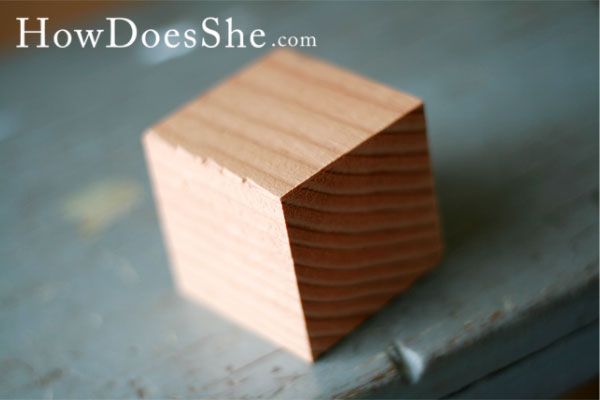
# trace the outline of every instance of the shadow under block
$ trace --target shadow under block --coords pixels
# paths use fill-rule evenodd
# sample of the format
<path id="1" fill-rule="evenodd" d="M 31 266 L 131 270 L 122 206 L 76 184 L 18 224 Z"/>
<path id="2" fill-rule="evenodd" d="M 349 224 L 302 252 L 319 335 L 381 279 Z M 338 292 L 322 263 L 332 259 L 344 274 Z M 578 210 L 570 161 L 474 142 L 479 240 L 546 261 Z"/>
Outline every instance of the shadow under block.
<path id="1" fill-rule="evenodd" d="M 175 281 L 180 292 L 211 307 L 308 360 L 312 361 L 441 260 L 442 243 L 427 143 L 424 109 L 421 100 L 306 56 L 288 51 L 276 51 L 257 61 L 147 130 L 143 140 L 160 218 Z"/>

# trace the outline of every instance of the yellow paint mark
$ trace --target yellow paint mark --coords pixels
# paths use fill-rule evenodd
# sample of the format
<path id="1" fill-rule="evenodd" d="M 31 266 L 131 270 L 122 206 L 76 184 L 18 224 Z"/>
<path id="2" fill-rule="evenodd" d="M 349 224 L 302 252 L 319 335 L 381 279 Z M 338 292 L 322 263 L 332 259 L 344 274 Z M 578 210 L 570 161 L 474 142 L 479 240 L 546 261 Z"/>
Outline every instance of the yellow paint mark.
<path id="1" fill-rule="evenodd" d="M 76 224 L 81 234 L 92 235 L 100 232 L 129 212 L 139 203 L 142 195 L 142 188 L 136 181 L 128 179 L 106 179 L 87 186 L 67 198 L 63 204 L 63 215 Z"/>

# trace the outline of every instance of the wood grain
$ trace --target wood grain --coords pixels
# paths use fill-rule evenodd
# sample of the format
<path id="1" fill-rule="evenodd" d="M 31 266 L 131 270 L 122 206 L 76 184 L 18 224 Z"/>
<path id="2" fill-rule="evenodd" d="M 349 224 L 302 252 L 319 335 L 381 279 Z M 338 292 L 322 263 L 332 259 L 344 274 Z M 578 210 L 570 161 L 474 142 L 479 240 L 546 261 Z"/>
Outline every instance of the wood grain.
<path id="1" fill-rule="evenodd" d="M 306 359 L 313 360 L 411 284 L 439 261 L 443 248 L 428 152 L 424 107 L 419 100 L 340 69 L 289 51 L 273 52 L 159 122 L 145 134 L 144 142 L 159 212 L 177 286 L 181 292 L 218 310 Z"/>

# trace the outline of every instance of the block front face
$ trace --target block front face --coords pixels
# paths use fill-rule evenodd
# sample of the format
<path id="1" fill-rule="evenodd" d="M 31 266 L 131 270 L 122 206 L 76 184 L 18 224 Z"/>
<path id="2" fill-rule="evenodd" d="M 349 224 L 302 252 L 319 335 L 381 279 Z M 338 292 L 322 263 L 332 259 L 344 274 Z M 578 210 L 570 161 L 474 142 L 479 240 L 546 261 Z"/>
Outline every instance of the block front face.
<path id="1" fill-rule="evenodd" d="M 419 107 L 412 112 L 362 144 L 286 195 L 282 200 L 289 238 L 313 356 L 316 357 L 388 302 L 392 298 L 409 287 L 417 278 L 437 263 L 441 257 L 442 243 L 427 146 L 427 141 L 423 108 Z"/>
<path id="2" fill-rule="evenodd" d="M 254 63 L 152 127 L 143 139 L 161 222 L 176 285 L 182 293 L 209 306 L 306 359 L 313 360 L 416 279 L 439 260 L 442 245 L 429 160 L 422 103 L 418 99 L 321 62 L 289 51 L 277 51 Z"/>
<path id="3" fill-rule="evenodd" d="M 311 359 L 304 320 L 280 201 L 261 188 L 244 181 L 208 160 L 195 157 L 185 151 L 174 148 L 151 131 L 143 138 L 164 236 L 166 240 L 173 278 L 179 291 L 189 298 L 202 303 L 255 331 L 306 359 Z"/>

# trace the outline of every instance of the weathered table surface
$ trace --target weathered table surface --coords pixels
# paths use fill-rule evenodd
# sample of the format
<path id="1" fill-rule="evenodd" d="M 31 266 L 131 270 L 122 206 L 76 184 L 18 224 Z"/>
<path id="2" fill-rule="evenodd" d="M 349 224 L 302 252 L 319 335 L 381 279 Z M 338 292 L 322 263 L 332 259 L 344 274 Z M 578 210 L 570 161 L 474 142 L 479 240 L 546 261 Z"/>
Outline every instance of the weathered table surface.
<path id="1" fill-rule="evenodd" d="M 317 35 L 319 47 L 306 51 L 422 97 L 427 103 L 431 147 L 449 251 L 442 265 L 352 334 L 314 365 L 309 365 L 197 304 L 188 303 L 174 293 L 160 236 L 139 141 L 143 128 L 261 54 L 262 50 L 196 49 L 187 53 L 133 48 L 126 50 L 24 50 L 2 55 L 0 74 L 0 397 L 271 397 L 292 398 L 403 395 L 482 395 L 493 371 L 507 390 L 536 359 L 550 372 L 556 357 L 571 354 L 562 377 L 547 379 L 540 391 L 554 393 L 598 367 L 598 8 L 594 2 L 557 3 L 515 2 L 479 3 L 211 3 L 159 3 L 112 14 L 134 17 L 140 27 L 197 26 L 203 16 L 233 17 L 241 26 L 260 27 L 271 36 L 288 33 Z M 585 343 L 596 343 L 588 352 L 567 353 Z"/>

